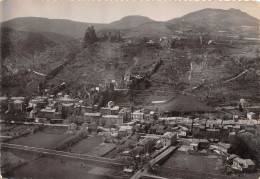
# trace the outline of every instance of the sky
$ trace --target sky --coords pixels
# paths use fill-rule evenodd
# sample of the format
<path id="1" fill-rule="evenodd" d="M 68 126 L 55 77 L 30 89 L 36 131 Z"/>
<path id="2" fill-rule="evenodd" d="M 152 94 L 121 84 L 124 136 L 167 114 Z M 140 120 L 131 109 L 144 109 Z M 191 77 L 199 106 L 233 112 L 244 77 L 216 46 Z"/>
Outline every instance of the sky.
<path id="1" fill-rule="evenodd" d="M 71 0 L 0 0 L 0 20 L 4 21 L 19 17 L 45 17 L 53 19 L 67 19 L 77 21 L 95 23 L 110 23 L 129 15 L 139 15 L 146 16 L 154 20 L 161 21 L 165 21 L 182 16 L 188 13 L 206 8 L 228 9 L 232 8 L 239 9 L 259 19 L 260 19 L 260 2 L 215 0 L 208 1 L 172 0 L 123 0 Z"/>

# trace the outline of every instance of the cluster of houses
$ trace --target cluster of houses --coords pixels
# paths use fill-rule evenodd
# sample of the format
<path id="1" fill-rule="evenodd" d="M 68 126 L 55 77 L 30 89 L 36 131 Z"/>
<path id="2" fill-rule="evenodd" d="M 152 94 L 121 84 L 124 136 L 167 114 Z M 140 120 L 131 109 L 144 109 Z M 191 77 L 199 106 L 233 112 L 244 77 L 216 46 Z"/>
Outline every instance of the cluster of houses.
<path id="1" fill-rule="evenodd" d="M 138 110 L 134 111 L 128 108 L 117 106 L 114 101 L 109 101 L 106 106 L 101 107 L 97 110 L 94 106 L 86 106 L 83 100 L 70 98 L 70 96 L 59 93 L 57 95 L 39 96 L 29 99 L 22 97 L 1 97 L 1 112 L 7 113 L 13 113 L 26 112 L 29 118 L 34 119 L 34 122 L 44 122 L 49 121 L 62 123 L 65 118 L 80 116 L 83 120 L 83 125 L 96 130 L 100 125 L 104 128 L 114 128 L 113 133 L 116 138 L 126 138 L 134 133 L 138 133 L 146 136 L 135 145 L 129 152 L 132 156 L 142 155 L 148 153 L 153 154 L 156 150 L 160 151 L 160 148 L 166 148 L 174 144 L 181 139 L 188 139 L 192 138 L 190 145 L 193 151 L 204 149 L 217 150 L 228 156 L 228 160 L 232 161 L 230 167 L 240 171 L 253 171 L 254 162 L 249 159 L 242 159 L 238 156 L 229 156 L 228 151 L 230 147 L 229 141 L 231 137 L 235 136 L 239 133 L 250 132 L 255 135 L 259 135 L 260 130 L 260 121 L 256 119 L 257 113 L 250 111 L 247 114 L 247 119 L 240 119 L 236 114 L 232 120 L 212 119 L 204 119 L 184 117 L 163 117 L 153 111 L 146 112 L 143 110 Z M 68 133 L 72 133 L 77 127 L 76 123 L 69 127 Z"/>

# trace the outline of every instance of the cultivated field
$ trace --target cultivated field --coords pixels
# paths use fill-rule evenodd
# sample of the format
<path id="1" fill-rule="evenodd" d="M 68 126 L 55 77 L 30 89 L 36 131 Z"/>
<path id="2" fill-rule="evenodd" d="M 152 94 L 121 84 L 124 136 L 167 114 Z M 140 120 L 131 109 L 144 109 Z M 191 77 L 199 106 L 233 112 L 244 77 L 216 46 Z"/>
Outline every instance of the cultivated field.
<path id="1" fill-rule="evenodd" d="M 163 166 L 168 167 L 183 169 L 187 169 L 193 171 L 207 173 L 220 174 L 224 174 L 221 172 L 222 164 L 222 160 L 220 157 L 216 156 L 201 156 L 191 155 L 181 152 L 178 151 L 172 155 L 163 165 Z"/>
<path id="2" fill-rule="evenodd" d="M 116 145 L 114 144 L 104 143 L 102 143 L 100 144 L 92 149 L 92 150 L 87 153 L 88 154 L 94 156 L 103 156 L 110 152 L 111 151 L 116 148 Z"/>
<path id="3" fill-rule="evenodd" d="M 103 142 L 103 140 L 101 136 L 92 136 L 94 137 L 89 137 L 86 139 L 84 139 L 82 140 L 71 148 L 71 152 L 83 154 L 87 154 L 89 152 L 94 148 Z"/>
<path id="4" fill-rule="evenodd" d="M 9 141 L 9 143 L 21 145 L 36 147 L 52 149 L 55 149 L 57 145 L 58 144 L 65 140 L 68 136 L 63 134 L 60 135 L 56 134 L 50 134 L 41 132 L 37 132 L 39 133 L 31 134 L 27 136 L 20 137 L 13 140 Z"/>

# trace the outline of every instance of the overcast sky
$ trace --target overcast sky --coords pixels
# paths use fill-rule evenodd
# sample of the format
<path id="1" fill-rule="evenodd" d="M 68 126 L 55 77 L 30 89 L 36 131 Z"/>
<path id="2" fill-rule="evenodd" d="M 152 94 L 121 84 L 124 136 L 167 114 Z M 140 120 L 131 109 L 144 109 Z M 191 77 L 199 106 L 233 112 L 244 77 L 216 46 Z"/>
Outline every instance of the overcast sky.
<path id="1" fill-rule="evenodd" d="M 51 18 L 56 19 L 67 19 L 84 22 L 101 23 L 109 23 L 120 19 L 125 16 L 132 15 L 142 15 L 158 21 L 164 21 L 187 14 L 187 13 L 206 8 L 228 9 L 233 8 L 239 9 L 251 15 L 260 19 L 260 7 L 258 2 L 229 2 L 218 0 L 217 1 L 211 0 L 211 2 L 191 2 L 182 0 L 182 2 L 171 0 L 166 1 L 162 0 L 161 1 L 153 0 L 130 0 L 122 2 L 121 0 L 106 1 L 104 0 L 32 0 L 3 0 L 0 5 L 1 9 L 1 16 L 0 14 L 1 21 L 4 21 L 18 17 L 26 17 L 30 16 Z"/>

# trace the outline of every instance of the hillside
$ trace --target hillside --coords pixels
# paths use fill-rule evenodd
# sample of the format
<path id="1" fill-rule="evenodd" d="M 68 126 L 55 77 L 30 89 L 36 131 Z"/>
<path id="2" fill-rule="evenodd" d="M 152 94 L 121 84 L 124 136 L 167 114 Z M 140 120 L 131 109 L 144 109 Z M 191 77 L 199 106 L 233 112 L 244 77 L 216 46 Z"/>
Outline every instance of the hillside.
<path id="1" fill-rule="evenodd" d="M 259 42 L 240 39 L 236 39 L 214 38 L 215 42 L 210 44 L 208 34 L 216 30 L 209 27 L 203 20 L 202 15 L 187 15 L 185 21 L 176 19 L 171 22 L 159 22 L 151 21 L 144 17 L 134 23 L 130 23 L 127 29 L 119 29 L 126 26 L 124 17 L 121 22 L 115 22 L 113 28 L 109 29 L 97 30 L 95 25 L 95 31 L 100 33 L 120 30 L 122 38 L 134 38 L 132 45 L 121 42 L 98 41 L 94 44 L 89 44 L 83 49 L 83 38 L 79 38 L 67 41 L 58 44 L 46 38 L 46 34 L 12 30 L 7 28 L 3 32 L 5 37 L 1 47 L 6 72 L 2 82 L 5 91 L 12 92 L 18 91 L 17 94 L 31 94 L 36 92 L 38 83 L 45 80 L 47 87 L 57 86 L 64 82 L 67 84 L 66 92 L 73 95 L 100 84 L 115 80 L 121 84 L 125 74 L 131 72 L 143 74 L 161 59 L 163 63 L 157 71 L 153 74 L 149 80 L 150 84 L 149 89 L 132 91 L 133 101 L 136 106 L 145 104 L 150 105 L 152 100 L 165 100 L 183 91 L 194 94 L 201 98 L 210 104 L 214 104 L 224 102 L 228 99 L 237 101 L 240 97 L 251 99 L 258 100 L 259 90 L 259 47 Z M 141 37 L 155 38 L 154 41 L 158 43 L 158 37 L 166 36 L 170 37 L 174 35 L 184 37 L 184 40 L 176 40 L 169 46 L 160 45 L 154 46 L 150 46 L 144 41 L 139 39 Z M 211 15 L 217 20 L 211 22 L 221 28 L 226 21 L 224 15 L 217 25 L 217 21 L 220 15 Z M 203 44 L 195 34 L 198 32 L 206 34 L 203 37 Z M 207 15 L 211 10 L 207 9 L 196 13 Z M 84 35 L 86 27 L 85 25 L 81 27 Z M 241 13 L 234 10 L 227 10 L 236 13 Z M 231 16 L 227 18 L 229 20 L 236 17 Z M 217 14 L 223 11 L 216 10 Z M 17 90 L 12 90 L 15 88 L 20 88 Z M 129 19 L 136 19 L 132 17 Z"/>
<path id="2" fill-rule="evenodd" d="M 174 23 L 182 21 L 191 23 L 195 25 L 205 27 L 210 29 L 214 31 L 224 30 L 228 30 L 236 28 L 241 28 L 244 26 L 250 26 L 254 27 L 259 28 L 259 20 L 249 15 L 248 14 L 237 9 L 221 10 L 223 9 L 212 9 L 209 8 L 194 12 L 193 12 L 178 18 L 172 19 L 167 22 L 175 24 Z"/>
<path id="3" fill-rule="evenodd" d="M 45 34 L 44 36 L 55 41 L 55 39 L 59 38 L 64 37 L 64 39 L 78 38 L 84 36 L 85 31 L 87 27 L 94 26 L 95 26 L 96 30 L 102 29 L 101 28 L 105 25 L 103 24 L 87 23 L 61 19 L 52 19 L 37 17 L 20 17 L 22 18 L 17 18 L 7 21 L 1 23 L 2 28 L 3 27 L 7 27 L 16 30 L 21 31 L 25 31 L 38 33 Z M 56 36 L 58 33 L 58 37 Z"/>
<path id="4" fill-rule="evenodd" d="M 24 68 L 34 63 L 33 57 L 38 54 L 43 52 L 48 48 L 55 46 L 56 44 L 55 42 L 48 39 L 44 37 L 39 34 L 30 32 L 18 31 L 7 28 L 1 28 L 1 36 L 5 38 L 1 38 L 1 57 L 3 64 L 3 73 L 6 74 L 10 74 L 15 73 Z"/>
<path id="5" fill-rule="evenodd" d="M 37 32 L 37 34 L 39 34 L 47 39 L 48 39 L 57 43 L 62 43 L 70 41 L 74 39 L 73 37 L 69 36 L 56 33 L 50 32 Z"/>
<path id="6" fill-rule="evenodd" d="M 138 27 L 135 28 L 130 31 L 123 36 L 127 38 L 140 37 L 159 37 L 163 35 L 163 36 L 167 36 L 172 34 L 172 32 L 171 30 L 166 23 L 162 22 L 150 22 L 143 24 Z"/>
<path id="7" fill-rule="evenodd" d="M 169 23 L 163 22 L 148 22 L 137 27 L 133 29 L 129 30 L 125 33 L 123 33 L 123 37 L 127 38 L 144 37 L 154 38 L 158 38 L 166 36 L 170 37 L 171 36 L 178 35 L 178 31 L 180 31 L 184 29 L 192 29 L 193 32 L 202 32 L 206 33 L 210 31 L 206 28 L 198 26 L 196 26 L 188 22 L 184 22 L 180 21 L 182 22 Z"/>

